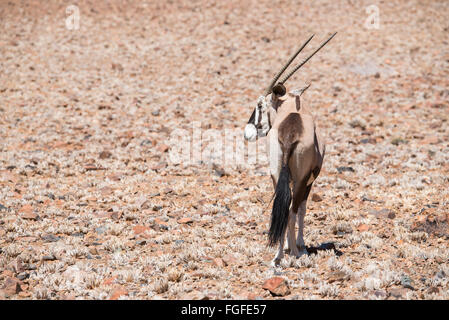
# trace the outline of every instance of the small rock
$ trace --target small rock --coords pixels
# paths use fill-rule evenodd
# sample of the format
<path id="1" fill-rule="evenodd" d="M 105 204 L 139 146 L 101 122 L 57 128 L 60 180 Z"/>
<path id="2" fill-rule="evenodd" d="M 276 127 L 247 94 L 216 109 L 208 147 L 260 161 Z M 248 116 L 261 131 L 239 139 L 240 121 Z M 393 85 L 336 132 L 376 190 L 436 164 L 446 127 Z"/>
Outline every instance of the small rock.
<path id="1" fill-rule="evenodd" d="M 1 204 L 0 205 L 0 211 L 6 211 L 9 209 L 7 207 Z"/>
<path id="2" fill-rule="evenodd" d="M 50 193 L 46 194 L 46 196 L 52 200 L 56 200 L 56 198 L 54 194 Z"/>
<path id="3" fill-rule="evenodd" d="M 257 295 L 254 293 L 248 293 L 246 298 L 248 299 L 246 300 L 263 300 L 263 298 L 262 297 Z"/>
<path id="4" fill-rule="evenodd" d="M 341 167 L 337 167 L 337 169 L 338 173 L 347 172 L 355 172 L 355 171 L 352 167 L 342 166 Z"/>
<path id="5" fill-rule="evenodd" d="M 150 227 L 146 226 L 145 226 L 137 225 L 139 226 L 135 226 L 133 227 L 133 231 L 136 235 L 138 234 L 145 233 L 145 232 L 150 230 Z"/>
<path id="6" fill-rule="evenodd" d="M 30 274 L 25 272 L 21 272 L 23 273 L 18 274 L 17 279 L 21 281 L 25 280 L 25 279 L 29 278 Z"/>
<path id="7" fill-rule="evenodd" d="M 114 211 L 110 213 L 110 218 L 114 220 L 117 220 L 121 218 L 122 214 L 123 213 L 116 211 Z"/>
<path id="8" fill-rule="evenodd" d="M 396 214 L 394 212 L 390 210 L 388 213 L 387 217 L 390 219 L 394 219 L 396 216 Z"/>
<path id="9" fill-rule="evenodd" d="M 3 271 L 1 275 L 1 276 L 6 277 L 14 277 L 14 275 L 13 271 L 7 269 Z"/>
<path id="10" fill-rule="evenodd" d="M 151 171 L 152 170 L 156 170 L 155 171 L 163 169 L 167 167 L 167 163 L 165 162 L 160 162 L 160 163 L 150 166 Z"/>
<path id="11" fill-rule="evenodd" d="M 116 279 L 116 276 L 112 276 L 114 277 L 110 277 L 103 280 L 103 285 L 107 286 L 110 285 L 114 284 Z"/>
<path id="12" fill-rule="evenodd" d="M 124 288 L 121 287 L 114 290 L 111 295 L 110 300 L 118 300 L 121 296 L 125 296 L 128 295 L 128 291 Z"/>
<path id="13" fill-rule="evenodd" d="M 8 277 L 5 281 L 3 287 L 3 291 L 9 296 L 11 296 L 20 292 L 21 291 L 20 280 L 16 279 L 17 278 Z"/>
<path id="14" fill-rule="evenodd" d="M 100 191 L 102 196 L 109 196 L 113 194 L 114 193 L 114 189 L 110 187 L 107 186 L 100 189 Z"/>
<path id="15" fill-rule="evenodd" d="M 224 261 L 225 266 L 233 265 L 237 263 L 237 259 L 231 254 L 226 254 L 226 255 L 222 257 L 223 263 Z"/>
<path id="16" fill-rule="evenodd" d="M 414 287 L 412 285 L 412 281 L 410 277 L 406 275 L 403 275 L 401 278 L 401 285 L 405 288 L 409 289 L 414 290 Z"/>
<path id="17" fill-rule="evenodd" d="M 338 281 L 340 282 L 345 280 L 347 277 L 346 273 L 342 271 L 336 271 L 332 273 L 331 273 L 329 277 L 328 282 L 331 283 Z"/>
<path id="18" fill-rule="evenodd" d="M 359 129 L 364 130 L 366 129 L 366 125 L 360 121 L 358 120 L 354 120 L 349 123 L 349 125 L 353 128 L 361 128 Z"/>
<path id="19" fill-rule="evenodd" d="M 76 233 L 72 233 L 71 235 L 77 237 L 84 237 L 84 233 L 82 232 L 74 232 Z"/>
<path id="20" fill-rule="evenodd" d="M 195 290 L 191 292 L 182 297 L 183 300 L 210 300 L 210 298 L 208 295 L 197 290 Z"/>
<path id="21" fill-rule="evenodd" d="M 24 298 L 32 297 L 30 296 L 32 295 L 31 292 L 27 291 L 22 291 L 18 293 L 19 297 Z"/>
<path id="22" fill-rule="evenodd" d="M 438 101 L 436 102 L 431 102 L 430 104 L 432 108 L 445 108 L 447 105 L 442 101 Z"/>
<path id="23" fill-rule="evenodd" d="M 317 202 L 321 202 L 323 200 L 320 195 L 316 194 L 318 193 L 313 193 L 312 197 L 312 201 Z"/>
<path id="24" fill-rule="evenodd" d="M 151 201 L 149 200 L 145 200 L 140 204 L 140 208 L 144 210 L 149 209 L 151 206 Z"/>
<path id="25" fill-rule="evenodd" d="M 113 70 L 115 70 L 120 71 L 120 72 L 124 70 L 123 66 L 119 63 L 112 63 L 111 66 Z"/>
<path id="26" fill-rule="evenodd" d="M 101 226 L 97 228 L 96 227 L 95 232 L 100 235 L 105 233 L 107 230 L 107 228 L 105 226 Z"/>
<path id="27" fill-rule="evenodd" d="M 29 265 L 25 265 L 25 269 L 28 270 L 36 270 L 37 268 L 37 266 L 33 264 L 27 264 Z"/>
<path id="28" fill-rule="evenodd" d="M 379 203 L 380 203 L 380 201 L 368 198 L 369 197 L 363 196 L 362 197 L 362 201 L 374 202 Z"/>
<path id="29" fill-rule="evenodd" d="M 12 270 L 16 273 L 20 273 L 24 271 L 25 269 L 25 265 L 20 258 L 17 258 L 16 261 L 11 264 Z"/>
<path id="30" fill-rule="evenodd" d="M 407 291 L 405 288 L 392 288 L 394 289 L 390 289 L 389 292 L 390 295 L 396 298 L 403 298 L 405 295 Z"/>
<path id="31" fill-rule="evenodd" d="M 287 283 L 285 279 L 281 277 L 274 277 L 265 281 L 262 287 L 264 289 L 269 290 L 272 295 L 277 296 L 285 296 L 291 293 Z"/>
<path id="32" fill-rule="evenodd" d="M 154 116 L 159 116 L 160 115 L 160 111 L 159 110 L 155 110 L 150 113 Z"/>
<path id="33" fill-rule="evenodd" d="M 20 214 L 23 219 L 32 220 L 37 220 L 39 216 L 35 213 L 34 212 L 33 208 L 31 205 L 27 204 L 28 205 L 24 205 L 19 211 Z"/>
<path id="34" fill-rule="evenodd" d="M 180 224 L 189 224 L 193 223 L 193 220 L 190 218 L 187 217 L 179 219 L 176 221 Z"/>
<path id="35" fill-rule="evenodd" d="M 227 176 L 228 175 L 223 168 L 220 167 L 215 164 L 213 164 L 213 170 L 215 175 L 219 177 Z"/>
<path id="36" fill-rule="evenodd" d="M 169 229 L 169 225 L 168 223 L 164 221 L 159 218 L 155 218 L 153 228 L 155 228 L 157 230 L 167 230 Z"/>
<path id="37" fill-rule="evenodd" d="M 408 144 L 408 140 L 401 138 L 395 138 L 391 140 L 391 143 L 396 146 L 400 145 L 401 144 Z"/>
<path id="38" fill-rule="evenodd" d="M 85 165 L 84 168 L 87 171 L 92 171 L 103 170 L 105 169 L 100 166 L 95 165 L 97 164 L 91 163 L 89 163 Z"/>
<path id="39" fill-rule="evenodd" d="M 416 215 L 415 220 L 410 227 L 410 231 L 414 232 L 417 231 L 423 231 L 429 234 L 432 234 L 438 237 L 445 238 L 449 238 L 449 226 L 447 222 L 444 222 L 448 219 L 446 218 L 439 217 L 432 213 L 428 215 Z"/>
<path id="40" fill-rule="evenodd" d="M 108 176 L 109 179 L 113 181 L 119 181 L 121 180 L 123 176 L 120 174 L 112 174 Z"/>
<path id="41" fill-rule="evenodd" d="M 224 263 L 222 259 L 220 258 L 216 258 L 214 259 L 213 260 L 213 264 L 216 266 L 221 268 L 224 267 Z"/>
<path id="42" fill-rule="evenodd" d="M 439 142 L 439 138 L 436 136 L 430 136 L 432 137 L 428 137 L 420 141 L 420 144 L 423 145 L 434 144 L 438 144 Z"/>
<path id="43" fill-rule="evenodd" d="M 373 294 L 377 297 L 383 299 L 385 299 L 387 297 L 387 293 L 383 290 L 375 290 Z"/>
<path id="44" fill-rule="evenodd" d="M 46 242 L 55 242 L 61 240 L 61 238 L 56 236 L 52 234 L 48 234 L 44 236 L 43 235 L 42 240 L 44 240 Z"/>
<path id="45" fill-rule="evenodd" d="M 111 157 L 112 155 L 112 153 L 108 151 L 103 151 L 99 154 L 99 158 L 105 160 L 103 159 L 107 159 Z"/>
<path id="46" fill-rule="evenodd" d="M 153 144 L 153 142 L 152 141 L 148 139 L 144 139 L 140 144 L 140 146 L 152 146 Z"/>
<path id="47" fill-rule="evenodd" d="M 56 257 L 52 254 L 48 255 L 44 255 L 42 258 L 43 261 L 52 261 L 56 260 Z"/>
<path id="48" fill-rule="evenodd" d="M 365 139 L 361 139 L 360 142 L 360 143 L 364 144 L 368 144 L 368 143 L 372 144 L 376 144 L 377 140 L 376 142 L 376 139 L 372 138 L 363 138 Z"/>
<path id="49" fill-rule="evenodd" d="M 384 208 L 385 209 L 377 210 L 370 210 L 369 209 L 368 214 L 376 216 L 378 218 L 386 218 L 393 219 L 397 216 L 396 215 L 392 210 Z"/>
<path id="50" fill-rule="evenodd" d="M 436 256 L 434 259 L 436 263 L 441 264 L 445 262 L 445 259 L 444 258 L 440 256 Z"/>
<path id="51" fill-rule="evenodd" d="M 157 148 L 157 150 L 163 153 L 168 151 L 169 150 L 169 146 L 164 144 L 160 144 Z"/>
<path id="52" fill-rule="evenodd" d="M 439 292 L 439 288 L 437 287 L 430 287 L 429 289 L 428 287 L 427 293 L 430 294 L 438 294 Z"/>
<path id="53" fill-rule="evenodd" d="M 358 226 L 357 230 L 360 232 L 365 232 L 369 230 L 369 226 L 365 224 L 362 224 Z"/>

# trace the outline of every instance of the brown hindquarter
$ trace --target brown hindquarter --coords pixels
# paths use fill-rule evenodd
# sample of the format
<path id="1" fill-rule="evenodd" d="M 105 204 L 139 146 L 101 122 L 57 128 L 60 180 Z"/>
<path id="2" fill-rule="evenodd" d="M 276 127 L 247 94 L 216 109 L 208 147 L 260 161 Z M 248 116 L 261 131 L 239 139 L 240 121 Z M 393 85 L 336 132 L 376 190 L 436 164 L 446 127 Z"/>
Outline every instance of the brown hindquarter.
<path id="1" fill-rule="evenodd" d="M 299 141 L 303 133 L 303 128 L 301 116 L 297 113 L 290 113 L 282 122 L 279 127 L 278 132 L 278 139 L 281 146 L 281 150 L 283 154 L 282 161 L 283 166 L 288 164 L 288 161 L 294 148 Z"/>
<path id="2" fill-rule="evenodd" d="M 287 164 L 293 151 L 303 135 L 303 126 L 301 117 L 299 113 L 290 113 L 283 121 L 280 125 L 278 131 L 279 133 L 278 138 L 281 145 L 281 149 L 283 154 L 282 161 L 283 166 Z M 321 168 L 317 166 L 312 171 L 307 173 L 301 181 L 294 181 L 293 191 L 292 208 L 293 212 L 297 212 L 299 206 L 308 196 L 311 189 L 312 183 L 308 184 L 311 175 L 313 175 L 313 181 L 318 175 Z M 317 142 L 315 136 L 315 144 Z"/>

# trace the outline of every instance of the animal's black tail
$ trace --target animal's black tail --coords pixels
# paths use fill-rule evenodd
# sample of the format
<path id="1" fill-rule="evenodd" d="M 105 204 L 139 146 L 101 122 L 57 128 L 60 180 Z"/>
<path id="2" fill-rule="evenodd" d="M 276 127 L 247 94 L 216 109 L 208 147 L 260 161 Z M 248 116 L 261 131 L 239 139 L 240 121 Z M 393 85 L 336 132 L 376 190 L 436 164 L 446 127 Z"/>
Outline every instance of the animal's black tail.
<path id="1" fill-rule="evenodd" d="M 276 187 L 275 192 L 275 196 L 272 211 L 271 217 L 271 221 L 269 233 L 269 245 L 272 246 L 279 242 L 285 231 L 288 223 L 289 209 L 292 197 L 289 183 L 290 179 L 290 171 L 287 163 L 282 167 Z"/>

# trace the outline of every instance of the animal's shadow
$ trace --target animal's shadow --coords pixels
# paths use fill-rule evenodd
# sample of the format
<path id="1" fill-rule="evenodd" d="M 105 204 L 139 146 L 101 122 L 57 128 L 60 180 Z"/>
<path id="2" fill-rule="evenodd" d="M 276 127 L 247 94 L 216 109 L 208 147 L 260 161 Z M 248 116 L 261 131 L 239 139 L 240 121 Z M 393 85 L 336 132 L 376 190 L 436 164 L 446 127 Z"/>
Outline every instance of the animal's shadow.
<path id="1" fill-rule="evenodd" d="M 334 243 L 332 242 L 328 242 L 326 243 L 322 243 L 320 246 L 316 247 L 312 247 L 314 246 L 308 247 L 306 245 L 306 249 L 308 253 L 308 255 L 315 254 L 317 254 L 319 250 L 320 251 L 329 250 L 333 250 L 335 254 L 335 255 L 339 256 L 343 255 L 343 252 L 337 249 L 336 248 Z"/>
<path id="2" fill-rule="evenodd" d="M 335 255 L 339 256 L 343 255 L 343 252 L 337 249 L 336 248 L 334 243 L 332 242 L 325 242 L 327 243 L 323 243 L 319 246 L 317 247 L 309 246 L 311 247 L 306 246 L 307 254 L 308 255 L 316 254 L 319 252 L 317 251 L 333 250 L 335 254 Z M 288 249 L 287 250 L 286 248 L 285 253 L 289 254 L 290 253 Z"/>

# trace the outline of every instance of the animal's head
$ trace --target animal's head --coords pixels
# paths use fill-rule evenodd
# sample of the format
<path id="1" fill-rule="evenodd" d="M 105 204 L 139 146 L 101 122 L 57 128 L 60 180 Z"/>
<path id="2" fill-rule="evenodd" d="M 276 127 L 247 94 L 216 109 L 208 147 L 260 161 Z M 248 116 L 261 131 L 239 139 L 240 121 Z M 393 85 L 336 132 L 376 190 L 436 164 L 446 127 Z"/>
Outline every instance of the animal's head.
<path id="1" fill-rule="evenodd" d="M 271 125 L 275 119 L 270 119 L 270 115 L 274 115 L 277 113 L 271 111 L 270 109 L 275 107 L 277 98 L 281 97 L 286 94 L 286 90 L 284 83 L 301 67 L 315 54 L 334 37 L 336 33 L 335 33 L 324 42 L 311 54 L 299 64 L 289 73 L 278 82 L 283 73 L 302 50 L 310 41 L 313 37 L 313 35 L 302 45 L 282 68 L 273 79 L 263 95 L 259 97 L 257 104 L 245 128 L 244 133 L 245 139 L 249 141 L 255 141 L 257 138 L 266 136 L 271 128 Z"/>

